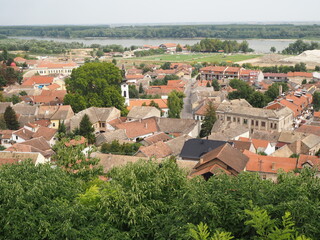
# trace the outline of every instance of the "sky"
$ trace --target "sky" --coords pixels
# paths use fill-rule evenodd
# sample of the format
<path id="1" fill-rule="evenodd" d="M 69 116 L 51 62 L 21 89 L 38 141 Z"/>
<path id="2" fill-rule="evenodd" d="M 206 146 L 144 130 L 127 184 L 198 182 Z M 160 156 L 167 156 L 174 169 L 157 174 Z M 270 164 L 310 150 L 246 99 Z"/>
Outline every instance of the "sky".
<path id="1" fill-rule="evenodd" d="M 0 25 L 71 25 L 118 24 L 155 23 L 167 24 L 172 23 L 254 23 L 259 22 L 263 23 L 282 22 L 320 22 L 320 13 L 319 15 L 320 4 L 320 0 L 220 0 L 162 0 L 158 1 L 146 0 L 0 0 Z"/>

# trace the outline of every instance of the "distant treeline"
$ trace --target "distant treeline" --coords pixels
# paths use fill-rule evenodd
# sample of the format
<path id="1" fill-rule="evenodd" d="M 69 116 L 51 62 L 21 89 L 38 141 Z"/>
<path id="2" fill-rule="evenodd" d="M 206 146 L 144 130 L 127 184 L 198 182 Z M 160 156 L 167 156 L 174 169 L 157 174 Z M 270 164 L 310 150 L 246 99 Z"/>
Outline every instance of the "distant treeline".
<path id="1" fill-rule="evenodd" d="M 260 38 L 265 39 L 285 39 L 316 38 L 320 38 L 320 25 L 298 25 L 288 24 L 270 25 L 231 24 L 227 25 L 188 25 L 152 26 L 124 26 L 120 27 L 100 26 L 0 26 L 0 36 L 29 36 L 44 37 L 67 38 L 103 37 L 114 38 L 212 38 L 235 39 Z"/>
<path id="2" fill-rule="evenodd" d="M 289 54 L 291 55 L 300 54 L 305 51 L 308 50 L 320 49 L 320 44 L 317 42 L 310 42 L 312 43 L 305 42 L 301 40 L 297 40 L 296 42 L 288 44 L 290 45 L 281 52 L 284 54 Z"/>
<path id="3" fill-rule="evenodd" d="M 201 43 L 195 43 L 197 44 L 191 46 L 187 46 L 191 51 L 198 52 L 218 52 L 221 50 L 227 53 L 237 52 L 241 51 L 242 52 L 251 52 L 254 50 L 250 48 L 249 49 L 249 45 L 247 41 L 243 41 L 240 43 L 234 40 L 232 41 L 228 40 L 222 41 L 218 39 L 204 39 L 199 42 Z"/>

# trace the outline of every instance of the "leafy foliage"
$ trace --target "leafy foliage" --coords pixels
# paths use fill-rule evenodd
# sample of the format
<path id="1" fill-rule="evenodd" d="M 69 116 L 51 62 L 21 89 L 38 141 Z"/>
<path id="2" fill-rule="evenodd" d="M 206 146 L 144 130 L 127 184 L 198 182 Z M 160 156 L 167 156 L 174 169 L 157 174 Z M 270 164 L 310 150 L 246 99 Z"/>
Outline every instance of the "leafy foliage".
<path id="1" fill-rule="evenodd" d="M 4 118 L 6 125 L 7 128 L 11 130 L 15 130 L 19 129 L 19 124 L 16 113 L 15 113 L 14 109 L 10 106 L 8 106 L 5 111 L 4 114 Z"/>
<path id="2" fill-rule="evenodd" d="M 180 118 L 180 114 L 183 108 L 183 99 L 185 96 L 182 92 L 178 92 L 174 90 L 168 96 L 168 107 L 169 109 L 168 114 L 169 118 Z"/>
<path id="3" fill-rule="evenodd" d="M 214 123 L 215 123 L 216 119 L 216 115 L 214 106 L 212 102 L 213 101 L 209 101 L 207 105 L 206 110 L 205 117 L 201 126 L 200 134 L 200 138 L 206 137 L 210 135 L 211 133 L 212 128 Z"/>
<path id="4" fill-rule="evenodd" d="M 66 86 L 68 93 L 64 99 L 65 104 L 71 105 L 75 113 L 92 106 L 99 107 L 109 107 L 114 106 L 120 110 L 124 110 L 124 99 L 121 95 L 120 88 L 120 84 L 122 79 L 120 70 L 116 66 L 111 63 L 87 63 L 82 66 L 78 68 L 73 70 L 70 78 L 66 80 Z"/>
<path id="5" fill-rule="evenodd" d="M 119 141 L 115 140 L 110 143 L 106 143 L 102 144 L 101 149 L 100 151 L 103 153 L 109 153 L 121 155 L 133 155 L 137 152 L 139 148 L 142 144 L 138 143 L 126 143 L 120 144 Z"/>
<path id="6" fill-rule="evenodd" d="M 88 115 L 86 114 L 85 114 L 80 122 L 79 131 L 79 135 L 85 137 L 88 141 L 89 144 L 93 144 L 95 141 L 94 128 L 91 123 Z"/>

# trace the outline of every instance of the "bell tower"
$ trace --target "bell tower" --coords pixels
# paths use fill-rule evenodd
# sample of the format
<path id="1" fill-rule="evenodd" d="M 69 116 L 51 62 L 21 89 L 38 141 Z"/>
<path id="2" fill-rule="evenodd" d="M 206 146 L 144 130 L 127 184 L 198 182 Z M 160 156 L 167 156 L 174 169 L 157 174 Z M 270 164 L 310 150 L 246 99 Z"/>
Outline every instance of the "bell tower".
<path id="1" fill-rule="evenodd" d="M 125 105 L 128 106 L 129 106 L 130 102 L 129 97 L 129 87 L 126 81 L 123 81 L 121 84 L 121 94 L 125 99 Z"/>

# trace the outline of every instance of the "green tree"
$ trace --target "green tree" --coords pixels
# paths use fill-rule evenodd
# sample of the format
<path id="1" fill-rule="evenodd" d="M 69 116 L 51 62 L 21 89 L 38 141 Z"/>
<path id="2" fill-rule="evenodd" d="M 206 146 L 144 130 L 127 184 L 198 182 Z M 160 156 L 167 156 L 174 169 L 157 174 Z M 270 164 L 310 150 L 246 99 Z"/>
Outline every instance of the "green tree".
<path id="1" fill-rule="evenodd" d="M 139 85 L 139 94 L 143 94 L 144 92 L 143 86 L 141 82 Z"/>
<path id="2" fill-rule="evenodd" d="M 178 44 L 176 48 L 176 52 L 182 52 L 182 48 L 180 44 Z"/>
<path id="3" fill-rule="evenodd" d="M 319 111 L 320 109 L 320 92 L 314 92 L 313 97 L 313 107 L 315 111 Z"/>
<path id="4" fill-rule="evenodd" d="M 96 53 L 96 56 L 100 58 L 100 57 L 104 56 L 104 52 L 102 50 L 98 50 Z"/>
<path id="5" fill-rule="evenodd" d="M 19 123 L 17 119 L 17 116 L 14 110 L 11 106 L 8 106 L 5 111 L 4 114 L 4 118 L 6 125 L 7 128 L 11 130 L 15 130 L 19 129 Z"/>
<path id="6" fill-rule="evenodd" d="M 315 71 L 320 71 L 320 66 L 315 66 Z"/>
<path id="7" fill-rule="evenodd" d="M 80 67 L 72 71 L 70 78 L 66 80 L 66 87 L 68 92 L 64 99 L 65 104 L 71 105 L 75 113 L 92 106 L 99 107 L 111 107 L 113 106 L 121 110 L 125 109 L 124 103 L 124 99 L 121 95 L 120 86 L 121 80 L 122 82 L 121 71 L 111 63 L 107 63 L 87 63 Z"/>
<path id="8" fill-rule="evenodd" d="M 201 138 L 209 136 L 211 133 L 212 128 L 213 126 L 216 121 L 216 114 L 214 106 L 212 102 L 210 100 L 207 105 L 206 110 L 205 117 L 201 126 L 200 135 Z"/>
<path id="9" fill-rule="evenodd" d="M 206 87 L 211 87 L 211 85 L 209 81 L 208 81 L 206 85 Z"/>
<path id="10" fill-rule="evenodd" d="M 129 97 L 132 98 L 139 98 L 139 94 L 138 90 L 137 90 L 135 85 L 129 85 Z"/>
<path id="11" fill-rule="evenodd" d="M 97 166 L 100 160 L 97 158 L 91 157 L 91 153 L 95 150 L 92 148 L 86 152 L 85 149 L 87 147 L 86 144 L 82 144 L 70 145 L 69 143 L 71 139 L 69 138 L 64 138 L 58 142 L 54 145 L 53 149 L 55 153 L 52 157 L 56 164 L 63 169 L 74 176 L 79 177 L 87 181 L 97 176 L 102 174 L 102 168 Z M 80 140 L 80 136 L 76 136 L 73 140 Z"/>
<path id="12" fill-rule="evenodd" d="M 180 114 L 183 108 L 183 102 L 184 94 L 180 92 L 178 92 L 174 90 L 168 96 L 168 109 L 169 107 L 168 116 L 170 118 L 180 118 Z"/>
<path id="13" fill-rule="evenodd" d="M 219 81 L 215 79 L 213 80 L 212 81 L 212 86 L 214 89 L 214 91 L 219 91 L 220 90 L 220 86 L 218 82 Z"/>
<path id="14" fill-rule="evenodd" d="M 266 97 L 267 97 L 267 101 L 270 102 L 277 98 L 278 97 L 280 92 L 279 91 L 281 85 L 282 87 L 282 91 L 283 93 L 289 90 L 289 88 L 287 84 L 285 83 L 273 83 L 268 89 L 265 93 Z"/>
<path id="15" fill-rule="evenodd" d="M 116 67 L 117 63 L 117 60 L 113 58 L 112 61 L 112 62 Z"/>
<path id="16" fill-rule="evenodd" d="M 275 53 L 276 51 L 276 49 L 273 45 L 270 49 L 270 52 Z"/>
<path id="17" fill-rule="evenodd" d="M 268 103 L 267 98 L 264 94 L 258 91 L 256 91 L 252 94 L 251 94 L 248 100 L 249 103 L 254 107 L 261 108 L 265 107 Z"/>
<path id="18" fill-rule="evenodd" d="M 305 78 L 302 82 L 302 84 L 307 84 L 307 80 Z"/>
<path id="19" fill-rule="evenodd" d="M 79 130 L 79 134 L 87 139 L 89 144 L 91 144 L 95 143 L 94 127 L 93 127 L 91 122 L 90 121 L 89 116 L 86 114 L 85 114 L 80 122 Z"/>
<path id="20" fill-rule="evenodd" d="M 165 63 L 161 65 L 161 69 L 165 70 L 170 69 L 171 63 L 169 62 L 165 62 Z"/>

